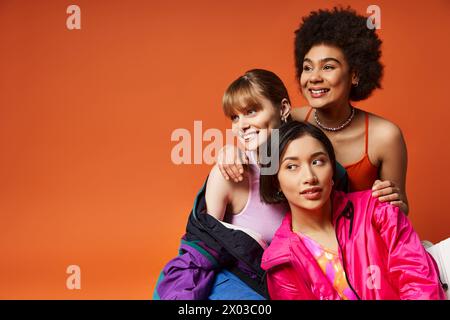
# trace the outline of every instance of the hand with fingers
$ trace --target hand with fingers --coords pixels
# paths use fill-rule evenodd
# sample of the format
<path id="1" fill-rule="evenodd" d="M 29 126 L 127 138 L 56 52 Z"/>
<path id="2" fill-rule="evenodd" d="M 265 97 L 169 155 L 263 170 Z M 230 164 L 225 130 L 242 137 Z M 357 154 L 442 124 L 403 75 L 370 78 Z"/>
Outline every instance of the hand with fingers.
<path id="1" fill-rule="evenodd" d="M 396 186 L 394 182 L 387 180 L 381 181 L 383 180 L 376 180 L 372 187 L 372 196 L 377 198 L 381 202 L 387 202 L 393 205 L 399 207 L 407 215 L 409 210 L 408 205 L 404 199 L 403 192 Z"/>
<path id="2" fill-rule="evenodd" d="M 248 164 L 248 159 L 245 153 L 241 150 L 235 146 L 231 145 L 226 145 L 218 151 L 217 164 L 223 176 L 227 180 L 232 179 L 233 181 L 238 182 L 243 181 L 243 177 L 244 169 L 243 165 Z"/>

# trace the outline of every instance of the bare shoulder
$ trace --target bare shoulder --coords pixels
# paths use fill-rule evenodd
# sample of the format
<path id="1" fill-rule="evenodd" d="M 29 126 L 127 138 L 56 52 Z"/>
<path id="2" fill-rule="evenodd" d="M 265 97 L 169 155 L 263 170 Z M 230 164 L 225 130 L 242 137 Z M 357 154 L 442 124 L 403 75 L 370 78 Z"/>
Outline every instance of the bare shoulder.
<path id="1" fill-rule="evenodd" d="M 398 141 L 404 138 L 401 130 L 399 126 L 392 122 L 380 116 L 368 112 L 369 116 L 369 128 L 371 136 L 375 138 L 374 140 L 381 142 L 386 142 L 386 143 Z"/>
<path id="2" fill-rule="evenodd" d="M 221 198 L 229 198 L 232 188 L 232 183 L 230 180 L 226 180 L 223 176 L 217 164 L 212 168 L 208 177 L 206 188 L 206 193 L 210 195 L 214 195 Z"/>
<path id="3" fill-rule="evenodd" d="M 398 139 L 403 135 L 401 130 L 399 126 L 392 122 L 382 117 L 376 115 L 372 113 L 368 113 L 369 115 L 369 125 L 371 128 L 370 130 L 377 138 L 385 140 Z"/>
<path id="4" fill-rule="evenodd" d="M 310 107 L 308 106 L 303 106 L 301 107 L 296 107 L 292 108 L 291 113 L 293 120 L 300 121 L 304 121 L 308 112 L 310 109 Z"/>

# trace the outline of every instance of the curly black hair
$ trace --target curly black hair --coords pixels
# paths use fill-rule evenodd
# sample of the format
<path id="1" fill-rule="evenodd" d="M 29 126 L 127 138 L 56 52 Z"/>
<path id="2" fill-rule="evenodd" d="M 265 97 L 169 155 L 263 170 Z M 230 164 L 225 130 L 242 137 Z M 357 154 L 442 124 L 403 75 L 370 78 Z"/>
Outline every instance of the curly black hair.
<path id="1" fill-rule="evenodd" d="M 346 60 L 350 67 L 350 70 L 355 72 L 359 79 L 358 87 L 352 86 L 350 93 L 350 100 L 355 101 L 363 100 L 370 96 L 375 88 L 381 88 L 381 80 L 383 73 L 383 66 L 380 61 L 381 53 L 381 46 L 382 42 L 379 38 L 374 29 L 367 28 L 367 18 L 358 14 L 354 10 L 349 7 L 345 8 L 339 8 L 335 7 L 331 10 L 323 9 L 311 12 L 309 16 L 303 18 L 299 29 L 295 31 L 295 60 L 297 81 L 299 81 L 303 70 L 303 61 L 305 56 L 313 46 L 321 44 L 333 45 L 339 48 L 343 51 Z"/>

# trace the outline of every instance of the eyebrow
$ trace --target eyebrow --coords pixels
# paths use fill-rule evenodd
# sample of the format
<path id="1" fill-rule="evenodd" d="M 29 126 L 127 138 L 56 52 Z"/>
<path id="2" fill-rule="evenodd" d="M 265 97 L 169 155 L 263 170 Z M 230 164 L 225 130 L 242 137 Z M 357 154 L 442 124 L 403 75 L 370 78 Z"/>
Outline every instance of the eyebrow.
<path id="1" fill-rule="evenodd" d="M 341 63 L 338 59 L 330 57 L 325 57 L 327 58 L 324 58 L 320 60 L 319 61 L 319 62 L 324 63 L 329 61 L 333 61 L 339 64 L 340 66 L 341 64 Z M 313 63 L 313 61 L 312 60 L 308 58 L 304 58 L 303 62 L 308 62 Z"/>
<path id="2" fill-rule="evenodd" d="M 317 151 L 319 152 L 316 152 L 312 154 L 311 154 L 310 158 L 313 158 L 319 155 L 329 156 L 327 155 L 328 154 L 322 151 Z M 282 163 L 286 161 L 287 160 L 299 160 L 299 158 L 295 156 L 290 156 L 292 157 L 285 157 L 282 161 Z"/>

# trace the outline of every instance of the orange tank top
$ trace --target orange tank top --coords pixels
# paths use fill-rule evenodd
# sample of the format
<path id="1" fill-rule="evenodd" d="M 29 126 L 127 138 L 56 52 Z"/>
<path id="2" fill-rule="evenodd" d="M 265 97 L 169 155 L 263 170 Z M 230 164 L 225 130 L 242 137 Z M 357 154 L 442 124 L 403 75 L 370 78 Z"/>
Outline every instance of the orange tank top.
<path id="1" fill-rule="evenodd" d="M 362 158 L 358 161 L 352 164 L 348 165 L 343 165 L 347 172 L 349 183 L 349 191 L 353 192 L 371 189 L 373 184 L 379 177 L 379 172 L 378 167 L 374 166 L 370 161 L 368 155 L 368 133 L 369 117 L 367 112 L 365 115 L 365 152 Z M 308 122 L 309 117 L 313 109 L 312 107 L 306 115 L 305 122 Z"/>

